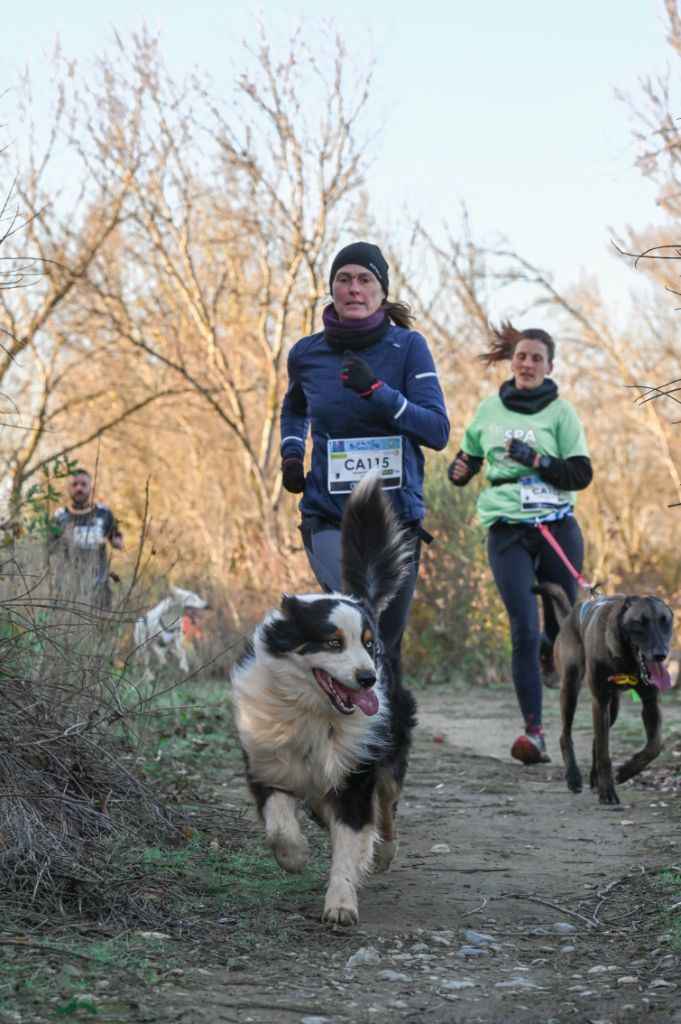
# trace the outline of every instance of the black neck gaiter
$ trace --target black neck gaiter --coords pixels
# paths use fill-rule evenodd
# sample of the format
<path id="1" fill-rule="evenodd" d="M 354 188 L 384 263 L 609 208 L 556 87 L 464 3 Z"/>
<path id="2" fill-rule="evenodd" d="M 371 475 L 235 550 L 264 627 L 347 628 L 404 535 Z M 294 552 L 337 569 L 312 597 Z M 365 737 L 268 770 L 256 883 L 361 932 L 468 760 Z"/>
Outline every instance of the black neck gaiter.
<path id="1" fill-rule="evenodd" d="M 505 407 L 513 411 L 531 415 L 542 410 L 558 397 L 558 388 L 555 382 L 549 378 L 545 378 L 541 385 L 535 388 L 520 389 L 516 387 L 513 379 L 505 381 L 499 389 L 499 395 Z"/>

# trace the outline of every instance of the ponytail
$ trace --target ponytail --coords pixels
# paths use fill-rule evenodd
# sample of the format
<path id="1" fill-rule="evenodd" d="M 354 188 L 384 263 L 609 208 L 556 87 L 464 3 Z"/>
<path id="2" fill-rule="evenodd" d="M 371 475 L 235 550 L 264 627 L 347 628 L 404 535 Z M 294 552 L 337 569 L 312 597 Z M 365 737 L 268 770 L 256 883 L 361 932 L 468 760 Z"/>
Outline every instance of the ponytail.
<path id="1" fill-rule="evenodd" d="M 475 357 L 486 366 L 508 359 L 512 358 L 516 346 L 519 341 L 525 339 L 541 341 L 547 347 L 548 353 L 548 359 L 552 364 L 555 353 L 555 342 L 549 333 L 540 328 L 531 328 L 519 331 L 508 321 L 502 321 L 499 328 L 492 327 L 493 336 L 490 340 L 488 351 Z"/>
<path id="2" fill-rule="evenodd" d="M 396 325 L 408 329 L 412 328 L 415 318 L 410 307 L 406 302 L 396 301 L 390 301 L 386 299 L 382 304 L 381 308 Z"/>

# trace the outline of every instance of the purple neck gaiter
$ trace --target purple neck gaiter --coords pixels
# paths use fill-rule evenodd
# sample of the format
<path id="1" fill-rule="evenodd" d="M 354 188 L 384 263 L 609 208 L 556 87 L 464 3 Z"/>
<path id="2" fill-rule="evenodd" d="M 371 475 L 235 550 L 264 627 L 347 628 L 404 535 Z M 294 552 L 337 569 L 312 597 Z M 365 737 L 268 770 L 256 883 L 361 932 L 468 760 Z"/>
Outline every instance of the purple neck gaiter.
<path id="1" fill-rule="evenodd" d="M 379 309 L 368 317 L 358 320 L 344 320 L 340 319 L 334 306 L 329 304 L 323 311 L 323 321 L 325 338 L 330 347 L 337 351 L 342 351 L 346 349 L 358 349 L 366 347 L 381 339 L 391 325 L 391 321 L 383 309 Z"/>
<path id="2" fill-rule="evenodd" d="M 323 312 L 323 321 L 325 330 L 330 329 L 334 331 L 347 331 L 351 333 L 364 330 L 370 330 L 374 329 L 382 324 L 385 317 L 385 313 L 381 308 L 368 317 L 356 320 L 343 320 L 339 317 L 335 308 L 332 304 L 326 306 Z"/>

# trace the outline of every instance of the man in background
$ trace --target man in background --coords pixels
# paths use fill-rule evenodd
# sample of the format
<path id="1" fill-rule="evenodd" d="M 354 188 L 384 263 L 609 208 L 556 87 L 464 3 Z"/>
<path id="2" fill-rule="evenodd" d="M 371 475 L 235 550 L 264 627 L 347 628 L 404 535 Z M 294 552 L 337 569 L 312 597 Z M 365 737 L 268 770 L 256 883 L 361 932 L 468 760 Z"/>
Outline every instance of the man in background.
<path id="1" fill-rule="evenodd" d="M 60 591 L 72 599 L 82 601 L 102 611 L 111 611 L 112 596 L 109 584 L 109 552 L 107 545 L 114 549 L 123 549 L 123 538 L 111 509 L 105 505 L 93 502 L 93 484 L 91 475 L 86 469 L 78 468 L 71 475 L 67 485 L 68 503 L 57 510 L 52 521 L 55 536 L 52 548 L 59 558 L 57 573 Z"/>

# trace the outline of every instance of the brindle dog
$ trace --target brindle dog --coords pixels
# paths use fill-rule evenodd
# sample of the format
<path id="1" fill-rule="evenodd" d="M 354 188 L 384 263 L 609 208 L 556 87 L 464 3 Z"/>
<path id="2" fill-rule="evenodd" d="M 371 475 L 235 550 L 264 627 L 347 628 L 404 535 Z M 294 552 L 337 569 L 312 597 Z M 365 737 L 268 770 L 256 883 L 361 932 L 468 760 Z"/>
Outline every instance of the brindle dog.
<path id="1" fill-rule="evenodd" d="M 554 646 L 554 658 L 561 682 L 560 697 L 562 721 L 561 750 L 566 770 L 567 785 L 572 792 L 581 792 L 582 778 L 575 759 L 571 730 L 582 680 L 586 678 L 592 697 L 594 734 L 592 767 L 590 777 L 591 789 L 597 789 L 600 803 L 618 804 L 609 749 L 609 731 L 617 718 L 621 691 L 634 688 L 642 701 L 642 718 L 646 734 L 646 745 L 616 770 L 616 782 L 622 783 L 636 775 L 658 755 L 662 747 L 660 693 L 671 685 L 670 675 L 663 663 L 669 653 L 673 624 L 673 613 L 667 604 L 659 598 L 617 594 L 611 597 L 593 599 L 572 607 L 563 589 L 554 583 L 534 587 L 535 592 L 552 598 L 561 627 Z"/>

